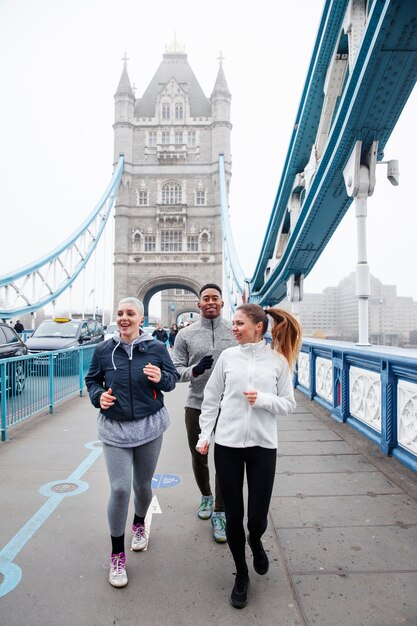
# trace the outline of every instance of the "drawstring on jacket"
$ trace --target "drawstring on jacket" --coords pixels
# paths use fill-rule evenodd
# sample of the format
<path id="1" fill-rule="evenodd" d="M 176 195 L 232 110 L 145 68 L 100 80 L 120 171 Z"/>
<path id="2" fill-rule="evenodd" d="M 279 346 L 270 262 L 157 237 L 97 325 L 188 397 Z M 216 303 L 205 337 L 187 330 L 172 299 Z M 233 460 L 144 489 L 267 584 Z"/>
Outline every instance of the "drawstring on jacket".
<path id="1" fill-rule="evenodd" d="M 115 346 L 112 351 L 111 358 L 112 363 L 113 367 L 114 370 L 118 370 L 115 363 L 114 356 L 116 350 L 121 344 L 122 343 L 120 338 L 121 337 L 115 334 L 114 338 L 117 342 Z M 140 339 L 140 335 L 138 338 L 133 341 L 130 345 L 130 356 L 128 355 L 129 360 L 132 360 L 133 356 L 133 349 L 135 342 L 136 342 Z"/>

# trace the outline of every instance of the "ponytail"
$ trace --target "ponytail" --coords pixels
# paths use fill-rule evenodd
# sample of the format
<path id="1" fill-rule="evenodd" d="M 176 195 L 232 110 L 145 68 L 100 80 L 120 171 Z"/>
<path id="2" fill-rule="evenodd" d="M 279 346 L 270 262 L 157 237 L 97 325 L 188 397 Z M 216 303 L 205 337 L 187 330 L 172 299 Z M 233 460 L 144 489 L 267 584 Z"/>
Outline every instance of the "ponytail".
<path id="1" fill-rule="evenodd" d="M 297 318 L 285 310 L 277 308 L 269 308 L 265 312 L 271 316 L 274 322 L 271 331 L 272 339 L 272 343 L 271 347 L 284 356 L 287 360 L 291 369 L 294 369 L 301 343 L 302 337 L 302 328 Z"/>

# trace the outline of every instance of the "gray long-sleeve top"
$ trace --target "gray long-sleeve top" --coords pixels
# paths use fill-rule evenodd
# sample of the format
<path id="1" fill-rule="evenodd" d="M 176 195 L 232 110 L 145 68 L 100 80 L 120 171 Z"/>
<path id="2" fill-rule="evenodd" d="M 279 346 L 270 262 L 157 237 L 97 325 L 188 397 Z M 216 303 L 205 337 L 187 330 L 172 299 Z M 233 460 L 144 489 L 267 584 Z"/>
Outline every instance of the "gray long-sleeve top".
<path id="1" fill-rule="evenodd" d="M 189 391 L 186 402 L 187 407 L 201 409 L 205 387 L 214 366 L 221 352 L 229 347 L 235 346 L 237 342 L 233 336 L 231 323 L 220 316 L 213 319 L 202 318 L 179 331 L 175 339 L 173 358 L 174 365 L 180 377 L 180 382 L 190 382 Z M 205 355 L 212 355 L 214 360 L 213 367 L 197 377 L 193 376 L 192 369 Z"/>

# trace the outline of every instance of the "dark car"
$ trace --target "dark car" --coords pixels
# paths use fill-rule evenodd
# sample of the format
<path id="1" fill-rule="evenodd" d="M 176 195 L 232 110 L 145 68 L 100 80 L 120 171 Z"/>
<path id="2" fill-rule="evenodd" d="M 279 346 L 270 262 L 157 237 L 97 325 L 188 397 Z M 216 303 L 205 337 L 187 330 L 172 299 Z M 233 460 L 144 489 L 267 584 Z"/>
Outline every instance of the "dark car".
<path id="1" fill-rule="evenodd" d="M 80 319 L 57 318 L 43 321 L 26 342 L 29 354 L 36 354 L 58 350 L 69 349 L 97 343 L 103 340 L 104 336 L 104 330 L 102 325 L 98 320 L 90 319 Z M 69 351 L 60 355 L 56 363 L 61 369 L 66 368 L 72 371 L 78 367 L 78 354 L 73 354 Z M 49 363 L 48 358 L 41 357 L 34 361 L 34 365 L 46 367 Z"/>
<path id="2" fill-rule="evenodd" d="M 26 355 L 28 351 L 27 346 L 12 327 L 6 323 L 0 323 L 0 360 Z M 6 364 L 5 370 L 6 387 L 6 391 L 15 394 L 21 393 L 25 386 L 25 376 L 26 366 L 25 359 L 21 361 L 15 361 Z M 0 393 L 1 391 L 1 378 L 0 380 Z"/>

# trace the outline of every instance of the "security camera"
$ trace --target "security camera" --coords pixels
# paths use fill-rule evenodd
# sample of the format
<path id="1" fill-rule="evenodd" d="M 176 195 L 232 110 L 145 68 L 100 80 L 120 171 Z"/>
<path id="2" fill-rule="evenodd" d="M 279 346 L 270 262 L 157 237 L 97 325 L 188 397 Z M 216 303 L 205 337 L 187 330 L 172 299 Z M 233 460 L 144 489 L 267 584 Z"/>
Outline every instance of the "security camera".
<path id="1" fill-rule="evenodd" d="M 389 181 L 392 185 L 397 186 L 399 185 L 399 161 L 397 160 L 389 160 L 387 163 L 387 177 Z"/>

